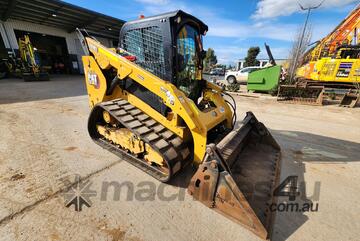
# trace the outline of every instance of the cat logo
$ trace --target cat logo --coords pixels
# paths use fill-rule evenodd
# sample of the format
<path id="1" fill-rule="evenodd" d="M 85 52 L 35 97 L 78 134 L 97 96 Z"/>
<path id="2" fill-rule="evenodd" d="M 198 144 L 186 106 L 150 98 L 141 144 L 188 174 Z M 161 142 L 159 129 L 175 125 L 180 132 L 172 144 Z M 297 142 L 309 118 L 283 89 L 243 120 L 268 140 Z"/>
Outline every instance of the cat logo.
<path id="1" fill-rule="evenodd" d="M 97 74 L 93 72 L 90 70 L 88 73 L 87 78 L 88 76 L 88 82 L 89 84 L 94 86 L 97 89 L 99 89 L 100 85 L 100 82 L 99 82 Z"/>

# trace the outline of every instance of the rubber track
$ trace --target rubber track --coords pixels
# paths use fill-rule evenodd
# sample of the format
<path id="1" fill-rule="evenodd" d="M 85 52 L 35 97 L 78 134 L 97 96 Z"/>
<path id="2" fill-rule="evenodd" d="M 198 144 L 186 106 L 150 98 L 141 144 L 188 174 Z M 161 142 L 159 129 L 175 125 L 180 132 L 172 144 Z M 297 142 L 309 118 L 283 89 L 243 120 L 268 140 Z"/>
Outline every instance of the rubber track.
<path id="1" fill-rule="evenodd" d="M 125 100 L 121 99 L 116 99 L 114 100 L 100 103 L 94 107 L 89 117 L 88 129 L 91 137 L 99 145 L 115 154 L 159 180 L 163 182 L 169 181 L 172 177 L 174 175 L 189 163 L 191 158 L 189 146 L 182 139 L 146 114 Z M 139 137 L 143 141 L 148 144 L 156 151 L 161 154 L 168 165 L 169 169 L 169 176 L 163 173 L 155 167 L 150 165 L 143 159 L 139 158 L 114 144 L 108 141 L 99 134 L 97 133 L 96 124 L 99 123 L 99 118 L 102 118 L 102 112 L 105 110 L 123 126 Z"/>

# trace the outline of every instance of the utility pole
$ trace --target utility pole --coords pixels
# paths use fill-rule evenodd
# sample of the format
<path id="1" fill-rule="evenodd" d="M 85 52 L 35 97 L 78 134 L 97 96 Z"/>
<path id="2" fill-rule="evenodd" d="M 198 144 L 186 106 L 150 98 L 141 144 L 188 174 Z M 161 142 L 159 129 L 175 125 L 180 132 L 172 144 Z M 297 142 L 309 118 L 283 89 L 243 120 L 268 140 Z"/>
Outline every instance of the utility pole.
<path id="1" fill-rule="evenodd" d="M 291 69 L 291 73 L 290 80 L 292 83 L 297 65 L 298 60 L 300 52 L 303 42 L 306 30 L 308 23 L 309 18 L 311 11 L 316 9 L 320 7 L 324 2 L 326 0 L 323 0 L 321 3 L 315 6 L 307 7 L 308 8 L 303 7 L 300 3 L 298 3 L 302 11 L 307 11 L 307 15 L 306 18 L 302 32 L 300 40 L 297 47 L 294 60 Z"/>

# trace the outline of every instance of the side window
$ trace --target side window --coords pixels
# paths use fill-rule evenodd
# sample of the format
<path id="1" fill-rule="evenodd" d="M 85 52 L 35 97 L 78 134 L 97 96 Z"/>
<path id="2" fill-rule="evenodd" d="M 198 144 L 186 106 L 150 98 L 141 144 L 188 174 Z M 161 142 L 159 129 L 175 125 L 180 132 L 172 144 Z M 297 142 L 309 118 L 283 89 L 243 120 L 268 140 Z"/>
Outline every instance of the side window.
<path id="1" fill-rule="evenodd" d="M 198 94 L 197 85 L 198 81 L 194 81 L 196 78 L 196 70 L 198 66 L 197 44 L 197 40 L 199 37 L 198 31 L 193 27 L 189 25 L 184 25 L 180 30 L 177 35 L 177 66 L 178 72 L 176 73 L 177 83 L 177 87 L 185 93 L 188 97 L 192 98 L 196 98 Z M 213 70 L 216 71 L 216 69 Z"/>
<path id="2" fill-rule="evenodd" d="M 135 62 L 150 72 L 163 79 L 165 78 L 166 71 L 165 70 L 165 63 L 163 45 L 162 34 L 160 28 L 156 26 L 149 27 L 130 30 L 127 32 L 122 40 L 122 45 L 125 50 L 132 54 L 136 56 L 137 60 Z"/>

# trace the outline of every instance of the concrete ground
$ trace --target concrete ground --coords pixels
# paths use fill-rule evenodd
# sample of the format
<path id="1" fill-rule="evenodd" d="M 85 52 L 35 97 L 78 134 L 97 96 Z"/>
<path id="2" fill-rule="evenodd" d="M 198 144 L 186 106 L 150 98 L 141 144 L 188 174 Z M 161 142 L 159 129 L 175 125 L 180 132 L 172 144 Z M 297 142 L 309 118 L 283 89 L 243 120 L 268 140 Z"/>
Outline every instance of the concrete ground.
<path id="1" fill-rule="evenodd" d="M 0 240 L 259 240 L 255 235 L 233 222 L 193 200 L 185 191 L 179 177 L 175 185 L 163 185 L 131 165 L 93 143 L 87 133 L 87 118 L 89 111 L 83 76 L 53 77 L 50 82 L 24 82 L 18 79 L 0 79 Z M 246 111 L 251 110 L 269 129 L 282 148 L 282 161 L 281 180 L 295 174 L 301 184 L 300 192 L 307 196 L 306 202 L 318 203 L 318 212 L 277 212 L 272 240 L 359 240 L 360 186 L 360 108 L 348 109 L 335 106 L 316 107 L 279 103 L 270 99 L 235 96 L 238 107 L 238 119 L 242 119 Z M 83 206 L 81 212 L 74 211 L 74 205 L 67 208 L 64 203 L 64 191 L 74 183 L 76 175 L 80 175 L 89 187 L 82 193 L 91 199 L 91 207 Z M 320 186 L 319 196 L 315 195 L 316 185 Z M 280 197 L 280 203 L 288 199 Z M 167 197 L 175 197 L 170 202 Z"/>

